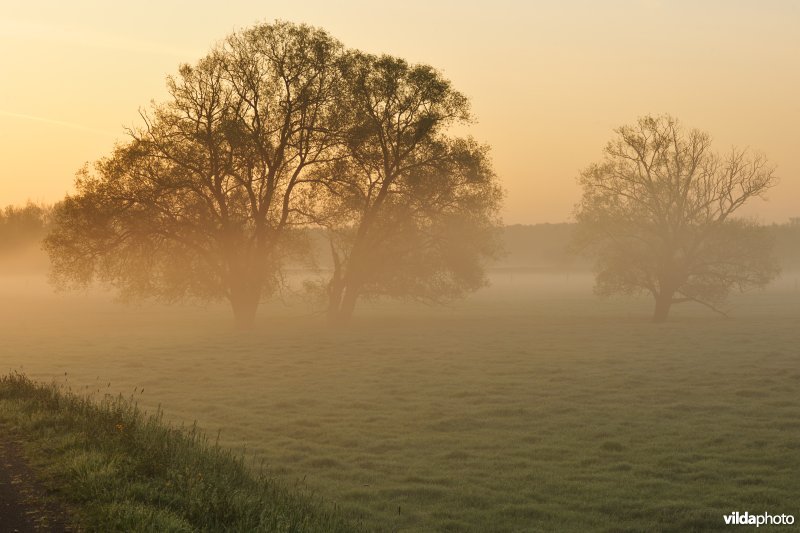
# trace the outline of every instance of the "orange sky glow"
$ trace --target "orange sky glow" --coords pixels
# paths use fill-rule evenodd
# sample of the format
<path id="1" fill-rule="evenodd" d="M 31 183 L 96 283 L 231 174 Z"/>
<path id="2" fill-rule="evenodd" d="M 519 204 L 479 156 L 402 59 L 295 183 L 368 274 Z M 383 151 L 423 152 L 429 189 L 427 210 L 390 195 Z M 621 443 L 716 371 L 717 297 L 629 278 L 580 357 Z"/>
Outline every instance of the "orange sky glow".
<path id="1" fill-rule="evenodd" d="M 124 127 L 139 124 L 138 110 L 166 97 L 165 79 L 182 62 L 195 62 L 217 41 L 234 31 L 261 21 L 280 19 L 320 26 L 349 46 L 377 53 L 389 53 L 438 67 L 470 99 L 478 122 L 469 130 L 476 138 L 491 145 L 495 166 L 507 192 L 504 215 L 506 224 L 568 221 L 579 195 L 575 179 L 580 170 L 598 159 L 615 128 L 645 114 L 672 113 L 688 126 L 710 131 L 718 151 L 747 146 L 764 153 L 776 165 L 781 181 L 765 201 L 749 206 L 748 214 L 770 223 L 800 216 L 800 135 L 800 2 L 772 0 L 756 1 L 527 1 L 411 0 L 391 5 L 360 0 L 347 2 L 177 1 L 118 3 L 85 0 L 70 2 L 4 0 L 0 20 L 0 205 L 56 201 L 71 191 L 76 169 L 108 153 L 116 141 L 124 140 Z"/>

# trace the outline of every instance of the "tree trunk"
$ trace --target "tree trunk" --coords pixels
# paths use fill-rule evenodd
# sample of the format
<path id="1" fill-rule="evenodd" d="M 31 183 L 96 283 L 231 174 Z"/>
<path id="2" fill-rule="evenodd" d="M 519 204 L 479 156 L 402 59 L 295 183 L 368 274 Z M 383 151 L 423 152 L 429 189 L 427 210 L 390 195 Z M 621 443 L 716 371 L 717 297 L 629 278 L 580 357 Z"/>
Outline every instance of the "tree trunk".
<path id="1" fill-rule="evenodd" d="M 673 300 L 673 293 L 663 293 L 656 296 L 656 303 L 653 318 L 653 322 L 663 322 L 667 319 Z"/>
<path id="2" fill-rule="evenodd" d="M 333 325 L 337 322 L 339 311 L 341 307 L 345 287 L 343 281 L 334 274 L 334 277 L 329 284 L 328 293 L 329 299 L 328 304 L 327 315 L 328 323 Z"/>
<path id="3" fill-rule="evenodd" d="M 335 327 L 343 327 L 348 325 L 351 321 L 361 287 L 360 278 L 357 274 L 359 266 L 359 257 L 358 250 L 355 246 L 351 253 L 349 262 L 345 268 L 338 255 L 332 246 L 332 254 L 335 267 L 329 287 L 328 324 Z"/>
<path id="4" fill-rule="evenodd" d="M 234 316 L 235 325 L 236 329 L 244 331 L 253 329 L 255 324 L 255 319 L 260 300 L 260 289 L 250 286 L 242 286 L 231 291 L 230 300 Z"/>
<path id="5" fill-rule="evenodd" d="M 359 293 L 354 284 L 345 288 L 345 290 L 340 308 L 339 321 L 341 325 L 346 325 L 351 322 L 354 312 Z"/>
<path id="6" fill-rule="evenodd" d="M 351 321 L 358 298 L 358 289 L 353 285 L 347 285 L 343 283 L 337 288 L 339 289 L 334 296 L 334 291 L 331 291 L 331 299 L 329 303 L 328 316 L 328 321 L 330 325 L 338 327 L 343 327 L 348 325 Z"/>

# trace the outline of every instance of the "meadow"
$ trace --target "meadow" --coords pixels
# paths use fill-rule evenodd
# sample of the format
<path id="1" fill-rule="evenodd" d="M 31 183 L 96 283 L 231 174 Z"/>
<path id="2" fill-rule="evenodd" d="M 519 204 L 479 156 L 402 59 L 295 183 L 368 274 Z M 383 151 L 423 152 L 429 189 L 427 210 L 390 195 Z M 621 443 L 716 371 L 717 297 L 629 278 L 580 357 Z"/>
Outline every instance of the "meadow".
<path id="1" fill-rule="evenodd" d="M 236 333 L 226 306 L 121 305 L 102 293 L 55 295 L 39 276 L 6 276 L 0 283 L 0 371 L 21 370 L 34 379 L 57 381 L 80 393 L 133 395 L 144 409 L 162 408 L 174 423 L 196 423 L 212 437 L 266 466 L 274 476 L 313 491 L 374 531 L 724 531 L 723 515 L 736 511 L 800 514 L 797 497 L 800 492 L 800 300 L 796 274 L 788 275 L 764 292 L 734 297 L 732 319 L 723 319 L 699 307 L 679 306 L 666 324 L 651 324 L 648 299 L 595 299 L 589 276 L 506 271 L 493 274 L 494 284 L 465 301 L 445 308 L 378 302 L 362 305 L 353 326 L 343 332 L 326 328 L 323 317 L 297 297 L 263 307 L 255 333 Z"/>

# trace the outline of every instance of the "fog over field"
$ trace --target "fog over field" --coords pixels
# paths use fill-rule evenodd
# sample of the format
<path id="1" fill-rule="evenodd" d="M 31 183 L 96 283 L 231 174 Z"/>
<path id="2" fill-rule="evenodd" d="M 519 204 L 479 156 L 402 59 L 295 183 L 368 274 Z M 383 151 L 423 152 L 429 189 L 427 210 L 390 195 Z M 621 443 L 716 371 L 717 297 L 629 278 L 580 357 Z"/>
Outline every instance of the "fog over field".
<path id="1" fill-rule="evenodd" d="M 0 21 L 0 179 L 0 531 L 171 532 L 701 532 L 748 526 L 789 529 L 800 525 L 800 161 L 797 157 L 800 81 L 800 3 L 731 1 L 477 2 L 264 2 L 113 4 L 96 0 L 42 1 L 4 5 Z"/>
<path id="2" fill-rule="evenodd" d="M 789 512 L 796 506 L 800 411 L 795 394 L 800 380 L 798 272 L 787 272 L 764 291 L 733 298 L 733 318 L 725 319 L 698 307 L 681 307 L 667 324 L 650 323 L 651 302 L 644 298 L 599 300 L 592 295 L 592 276 L 584 271 L 550 272 L 519 268 L 490 271 L 491 286 L 447 308 L 380 302 L 365 305 L 348 331 L 333 330 L 303 297 L 296 295 L 262 309 L 254 332 L 235 333 L 227 306 L 122 305 L 101 291 L 55 295 L 41 275 L 3 275 L 0 327 L 2 370 L 15 370 L 89 394 L 122 393 L 151 411 L 161 404 L 170 422 L 197 425 L 258 464 L 263 461 L 278 478 L 303 485 L 374 530 L 432 531 L 648 529 L 666 523 L 678 531 L 715 524 L 730 509 L 773 509 Z"/>

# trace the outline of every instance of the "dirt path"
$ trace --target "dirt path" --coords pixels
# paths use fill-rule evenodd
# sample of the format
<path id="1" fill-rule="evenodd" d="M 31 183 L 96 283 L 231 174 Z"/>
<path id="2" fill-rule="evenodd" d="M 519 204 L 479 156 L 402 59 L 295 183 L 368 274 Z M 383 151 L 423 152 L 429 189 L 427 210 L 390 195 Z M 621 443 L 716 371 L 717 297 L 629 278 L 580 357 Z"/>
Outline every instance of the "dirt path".
<path id="1" fill-rule="evenodd" d="M 46 498 L 46 490 L 36 479 L 33 472 L 24 459 L 19 445 L 0 428 L 0 533 L 17 533 L 40 532 L 63 533 L 74 531 L 67 526 L 67 515 L 63 507 Z"/>

